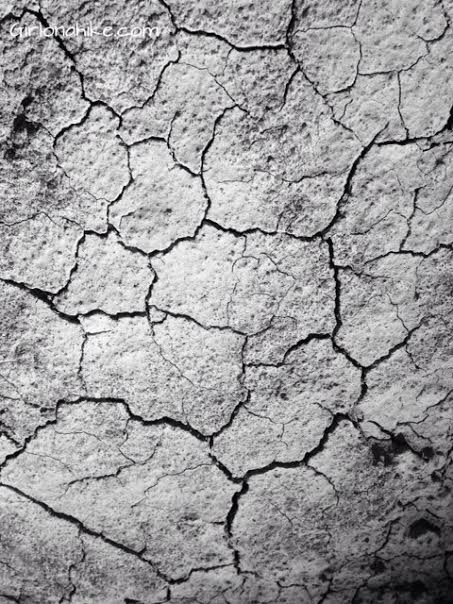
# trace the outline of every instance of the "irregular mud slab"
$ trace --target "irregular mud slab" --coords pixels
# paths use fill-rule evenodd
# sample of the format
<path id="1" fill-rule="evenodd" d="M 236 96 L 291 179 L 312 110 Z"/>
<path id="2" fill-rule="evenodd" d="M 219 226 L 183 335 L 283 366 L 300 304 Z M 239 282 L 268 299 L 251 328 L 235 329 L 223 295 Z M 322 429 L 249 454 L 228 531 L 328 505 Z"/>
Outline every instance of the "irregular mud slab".
<path id="1" fill-rule="evenodd" d="M 77 263 L 66 285 L 54 300 L 57 308 L 70 315 L 80 315 L 99 310 L 112 314 L 124 312 L 144 311 L 146 304 L 146 298 L 154 277 L 147 258 L 143 254 L 127 249 L 113 232 L 105 236 L 87 235 L 78 246 Z"/>
<path id="2" fill-rule="evenodd" d="M 39 213 L 34 217 L 26 218 L 10 224 L 6 223 L 0 223 L 0 277 L 53 293 L 63 288 L 69 279 L 76 260 L 77 247 L 83 235 L 83 229 L 68 219 L 50 218 L 47 214 Z"/>
<path id="3" fill-rule="evenodd" d="M 126 149 L 117 135 L 119 120 L 111 111 L 102 106 L 95 105 L 89 112 L 82 122 L 64 131 L 58 138 L 56 142 L 56 154 L 65 172 L 78 188 L 82 189 L 95 198 L 101 198 L 111 202 L 115 200 L 129 181 L 128 157 Z M 116 169 L 110 174 L 110 167 L 113 163 Z"/>
<path id="4" fill-rule="evenodd" d="M 217 83 L 216 79 L 208 70 L 185 63 L 169 65 L 163 74 L 155 94 L 141 107 L 125 112 L 122 126 L 124 130 L 123 136 L 127 143 L 145 140 L 151 136 L 164 138 L 178 161 L 195 172 L 199 172 L 202 153 L 212 136 L 212 130 L 217 116 L 234 103 L 222 86 Z"/>
<path id="5" fill-rule="evenodd" d="M 214 441 L 214 453 L 236 475 L 240 476 L 252 468 L 264 467 L 275 461 L 294 462 L 303 459 L 306 454 L 317 446 L 335 413 L 349 413 L 360 394 L 360 371 L 341 355 L 335 353 L 329 340 L 313 340 L 291 352 L 279 366 L 247 366 L 245 384 L 251 395 L 229 428 Z"/>
<path id="6" fill-rule="evenodd" d="M 164 141 L 154 140 L 131 147 L 130 162 L 132 181 L 118 201 L 110 206 L 110 219 L 126 243 L 147 253 L 165 250 L 179 239 L 193 237 L 205 214 L 207 203 L 201 180 L 178 165 Z"/>
<path id="7" fill-rule="evenodd" d="M 362 147 L 354 135 L 332 119 L 330 108 L 302 75 L 297 74 L 290 82 L 284 107 L 258 121 L 237 108 L 227 112 L 219 123 L 214 140 L 206 155 L 206 186 L 212 202 L 207 216 L 224 227 L 239 230 L 259 228 L 267 232 L 279 231 L 305 237 L 312 236 L 328 227 L 335 215 L 337 203 L 342 196 L 347 174 Z"/>
<path id="8" fill-rule="evenodd" d="M 224 0 L 219 2 L 212 0 L 194 2 L 189 5 L 182 0 L 173 0 L 167 4 L 177 26 L 190 31 L 199 31 L 215 34 L 220 37 L 227 40 L 230 44 L 245 47 L 283 44 L 291 16 L 291 2 L 287 0 L 276 3 L 269 0 L 263 0 L 259 7 L 250 0 L 242 0 L 234 5 Z"/>
<path id="9" fill-rule="evenodd" d="M 452 210 L 451 188 L 453 184 L 451 144 L 442 144 L 422 150 L 417 143 L 404 145 L 386 144 L 372 146 L 357 165 L 349 196 L 341 202 L 339 218 L 330 230 L 338 264 L 360 268 L 376 259 L 392 252 L 405 251 L 428 253 L 434 252 L 441 244 L 451 244 L 451 230 L 447 226 Z"/>
<path id="10" fill-rule="evenodd" d="M 206 226 L 195 241 L 183 242 L 165 255 L 156 257 L 152 262 L 158 277 L 149 302 L 163 310 L 189 316 L 206 326 L 227 327 L 248 336 L 245 357 L 247 361 L 278 362 L 289 347 L 312 333 L 330 333 L 334 324 L 334 283 L 332 271 L 329 266 L 327 245 L 316 242 L 307 243 L 284 235 L 264 235 L 260 233 L 239 235 Z M 203 276 L 200 280 L 200 269 Z"/>
<path id="11" fill-rule="evenodd" d="M 88 336 L 84 349 L 83 372 L 84 381 L 90 394 L 99 397 L 124 398 L 136 413 L 148 420 L 157 420 L 167 416 L 186 423 L 205 434 L 217 431 L 227 422 L 236 406 L 246 395 L 242 383 L 242 351 L 245 338 L 228 330 L 206 329 L 191 321 L 164 315 L 164 319 L 152 326 L 145 317 L 119 319 L 113 326 L 100 326 L 97 333 Z"/>
<path id="12" fill-rule="evenodd" d="M 1 415 L 2 433 L 13 443 L 18 445 L 33 435 L 36 428 L 54 417 L 57 402 L 64 398 L 70 399 L 79 396 L 82 391 L 82 385 L 79 374 L 79 364 L 82 352 L 83 332 L 77 324 L 64 320 L 47 304 L 25 289 L 1 281 L 2 302 L 1 323 L 1 350 L 2 354 L 1 375 Z"/>
<path id="13" fill-rule="evenodd" d="M 391 355 L 392 351 L 404 345 L 427 320 L 450 321 L 452 308 L 449 298 L 452 256 L 451 251 L 445 249 L 426 257 L 407 254 L 391 254 L 368 264 L 364 271 L 357 273 L 348 269 L 340 271 L 341 293 L 340 299 L 341 317 L 341 325 L 337 333 L 336 341 L 349 352 L 352 357 L 363 366 L 370 366 L 378 360 Z"/>

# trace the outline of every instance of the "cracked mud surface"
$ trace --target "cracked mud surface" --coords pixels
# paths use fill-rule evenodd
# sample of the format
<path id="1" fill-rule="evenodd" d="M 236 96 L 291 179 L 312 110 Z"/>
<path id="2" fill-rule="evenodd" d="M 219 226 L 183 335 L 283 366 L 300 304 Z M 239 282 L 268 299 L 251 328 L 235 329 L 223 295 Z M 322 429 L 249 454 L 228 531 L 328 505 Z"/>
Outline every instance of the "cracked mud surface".
<path id="1" fill-rule="evenodd" d="M 453 599 L 453 5 L 451 1 L 196 0 L 66 1 L 6 0 L 1 4 L 0 177 L 0 603 L 37 604 L 451 604 Z M 11 36 L 11 27 L 55 27 L 87 24 L 153 26 L 158 33 L 151 39 L 49 35 Z"/>

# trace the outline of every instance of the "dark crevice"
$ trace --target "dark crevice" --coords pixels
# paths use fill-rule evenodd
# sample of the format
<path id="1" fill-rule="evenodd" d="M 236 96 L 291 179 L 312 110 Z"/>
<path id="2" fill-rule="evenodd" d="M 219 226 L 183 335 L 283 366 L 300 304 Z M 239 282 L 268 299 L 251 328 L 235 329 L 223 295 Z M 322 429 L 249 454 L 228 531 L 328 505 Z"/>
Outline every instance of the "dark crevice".
<path id="1" fill-rule="evenodd" d="M 225 227 L 210 218 L 205 218 L 204 223 L 222 232 L 231 234 L 238 238 L 244 237 L 248 235 L 259 234 L 267 236 L 284 236 L 294 240 L 305 242 L 321 241 L 321 232 L 310 236 L 295 235 L 289 232 L 276 230 L 268 231 L 258 227 L 249 228 L 241 231 L 231 227 Z"/>
<path id="2" fill-rule="evenodd" d="M 249 45 L 239 45 L 234 43 L 224 36 L 216 32 L 199 29 L 191 29 L 183 25 L 179 25 L 173 12 L 169 4 L 166 0 L 158 0 L 161 5 L 165 8 L 169 15 L 173 26 L 176 32 L 183 32 L 190 35 L 214 38 L 226 44 L 239 52 L 250 52 L 262 50 L 267 50 L 272 51 L 285 49 L 286 47 L 285 43 Z"/>
<path id="3" fill-rule="evenodd" d="M 253 362 L 245 363 L 246 367 L 274 367 L 278 368 L 285 365 L 289 355 L 294 352 L 313 341 L 332 340 L 332 333 L 310 333 L 305 337 L 295 343 L 288 348 L 285 352 L 281 361 L 275 363 L 257 362 Z"/>
<path id="4" fill-rule="evenodd" d="M 138 559 L 151 567 L 158 576 L 168 582 L 168 578 L 164 575 L 155 567 L 153 563 L 142 556 L 140 551 L 135 550 L 121 543 L 115 541 L 106 536 L 101 532 L 95 530 L 88 527 L 77 518 L 68 514 L 56 510 L 47 504 L 31 496 L 11 484 L 0 483 L 1 486 L 13 492 L 23 498 L 36 505 L 47 512 L 50 516 L 67 522 L 78 528 L 80 532 L 102 540 L 105 543 L 117 549 Z"/>
<path id="5" fill-rule="evenodd" d="M 385 126 L 375 134 L 375 135 L 368 144 L 363 147 L 360 153 L 353 162 L 349 170 L 344 186 L 342 195 L 340 196 L 335 214 L 329 224 L 320 233 L 323 237 L 329 232 L 342 216 L 343 205 L 352 194 L 353 181 L 360 164 L 375 144 L 379 136 L 384 132 L 388 125 L 388 121 Z"/>
<path id="6" fill-rule="evenodd" d="M 31 287 L 22 282 L 18 282 L 10 279 L 0 278 L 0 281 L 13 286 L 29 294 L 36 299 L 44 303 L 56 314 L 65 321 L 79 325 L 79 321 L 77 317 L 59 310 L 54 304 L 52 300 L 53 293 L 37 288 Z"/>

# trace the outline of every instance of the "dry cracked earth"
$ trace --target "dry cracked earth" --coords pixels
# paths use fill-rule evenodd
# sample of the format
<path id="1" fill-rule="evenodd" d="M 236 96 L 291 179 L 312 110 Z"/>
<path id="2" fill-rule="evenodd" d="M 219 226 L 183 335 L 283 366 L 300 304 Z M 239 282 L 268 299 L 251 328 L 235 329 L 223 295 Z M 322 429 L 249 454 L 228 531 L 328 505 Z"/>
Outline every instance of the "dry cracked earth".
<path id="1" fill-rule="evenodd" d="M 111 0 L 1 0 L 0 183 L 0 387 L 0 604 L 151 604 L 448 604 L 453 602 L 453 338 L 453 28 L 453 0 Z M 55 27 L 87 24 L 153 26 L 154 37 L 63 36 Z M 43 27 L 50 35 L 11 35 L 16 27 Z"/>

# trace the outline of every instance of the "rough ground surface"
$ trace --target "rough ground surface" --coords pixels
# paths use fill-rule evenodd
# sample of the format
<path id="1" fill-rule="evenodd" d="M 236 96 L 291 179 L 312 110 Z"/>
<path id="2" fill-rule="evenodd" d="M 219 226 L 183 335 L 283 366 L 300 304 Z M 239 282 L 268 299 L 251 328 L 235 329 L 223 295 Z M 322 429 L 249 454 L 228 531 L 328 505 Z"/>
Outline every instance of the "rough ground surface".
<path id="1" fill-rule="evenodd" d="M 453 1 L 449 0 L 85 0 L 3 0 L 0 7 L 2 86 L 0 92 L 0 603 L 36 604 L 452 604 L 453 598 Z M 11 26 L 69 26 L 75 24 L 153 26 L 159 31 L 155 38 L 11 37 Z"/>

